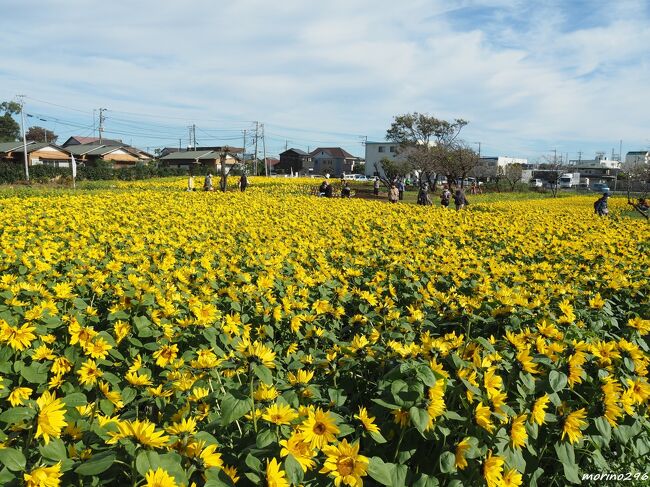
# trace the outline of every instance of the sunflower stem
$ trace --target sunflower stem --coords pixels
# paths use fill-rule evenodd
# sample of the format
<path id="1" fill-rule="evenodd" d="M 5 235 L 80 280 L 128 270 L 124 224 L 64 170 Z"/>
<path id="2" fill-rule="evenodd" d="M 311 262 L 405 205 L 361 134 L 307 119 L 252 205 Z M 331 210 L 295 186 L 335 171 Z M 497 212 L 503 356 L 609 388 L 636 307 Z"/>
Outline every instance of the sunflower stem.
<path id="1" fill-rule="evenodd" d="M 253 367 L 249 364 L 250 387 L 250 395 L 252 403 L 252 412 L 254 431 L 256 435 L 258 431 L 257 424 L 257 418 L 255 406 L 254 391 L 254 378 L 252 368 Z"/>
<path id="2" fill-rule="evenodd" d="M 405 429 L 404 428 L 400 428 L 400 435 L 397 442 L 393 460 L 393 462 L 396 462 L 400 449 L 401 444 L 405 433 Z"/>

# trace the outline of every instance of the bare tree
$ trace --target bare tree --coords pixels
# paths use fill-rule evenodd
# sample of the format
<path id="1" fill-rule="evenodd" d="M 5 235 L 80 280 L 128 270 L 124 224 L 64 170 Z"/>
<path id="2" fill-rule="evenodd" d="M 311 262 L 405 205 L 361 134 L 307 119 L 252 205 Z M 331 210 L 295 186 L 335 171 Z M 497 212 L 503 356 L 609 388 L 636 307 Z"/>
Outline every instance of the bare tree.
<path id="1" fill-rule="evenodd" d="M 650 188 L 650 164 L 642 163 L 637 164 L 629 170 L 627 176 L 628 180 L 627 189 L 627 202 L 632 208 L 643 216 L 646 220 L 650 220 L 650 213 L 647 209 L 645 210 L 641 207 L 640 202 L 641 199 L 647 200 Z M 632 198 L 631 189 L 633 182 L 637 182 L 640 190 L 638 199 Z"/>
<path id="2" fill-rule="evenodd" d="M 445 157 L 440 160 L 439 170 L 446 176 L 449 183 L 458 180 L 462 181 L 460 184 L 463 188 L 464 181 L 470 174 L 474 172 L 479 165 L 480 159 L 477 152 L 473 150 L 470 146 L 463 141 L 458 141 L 446 150 Z"/>
<path id="3" fill-rule="evenodd" d="M 499 169 L 503 171 L 503 176 L 506 180 L 510 186 L 511 191 L 514 191 L 517 184 L 522 180 L 523 174 L 523 170 L 522 165 L 518 163 L 508 164 L 504 167 Z"/>

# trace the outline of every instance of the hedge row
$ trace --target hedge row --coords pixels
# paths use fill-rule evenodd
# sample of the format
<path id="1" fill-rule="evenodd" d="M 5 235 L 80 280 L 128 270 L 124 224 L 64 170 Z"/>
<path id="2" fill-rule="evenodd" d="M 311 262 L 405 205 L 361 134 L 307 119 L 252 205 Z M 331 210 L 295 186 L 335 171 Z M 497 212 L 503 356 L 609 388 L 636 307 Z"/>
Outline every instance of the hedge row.
<path id="1" fill-rule="evenodd" d="M 115 169 L 103 164 L 96 166 L 78 166 L 77 171 L 77 181 L 88 180 L 94 181 L 103 180 L 138 180 L 161 177 L 188 175 L 187 169 L 182 168 L 151 165 L 138 165 L 128 168 Z M 44 165 L 30 166 L 30 179 L 35 182 L 44 183 L 56 180 L 71 180 L 71 172 L 70 168 L 60 168 Z M 16 164 L 1 163 L 0 168 L 0 184 L 11 184 L 25 181 L 24 167 Z M 195 167 L 192 173 L 196 175 L 204 175 L 210 171 L 215 173 L 215 169 L 207 167 Z"/>

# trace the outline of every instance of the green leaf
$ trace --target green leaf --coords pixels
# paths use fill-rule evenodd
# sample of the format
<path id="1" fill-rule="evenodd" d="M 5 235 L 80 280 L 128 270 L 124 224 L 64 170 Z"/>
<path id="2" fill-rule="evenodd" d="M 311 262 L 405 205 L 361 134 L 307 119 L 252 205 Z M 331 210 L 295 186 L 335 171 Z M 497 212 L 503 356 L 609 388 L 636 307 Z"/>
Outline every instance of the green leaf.
<path id="1" fill-rule="evenodd" d="M 417 428 L 419 432 L 423 434 L 427 428 L 430 418 L 429 414 L 426 409 L 423 409 L 415 407 L 410 407 L 409 414 L 413 425 Z"/>
<path id="2" fill-rule="evenodd" d="M 43 384 L 47 382 L 47 376 L 49 368 L 48 368 L 47 364 L 37 363 L 33 363 L 29 366 L 25 367 L 24 366 L 20 372 L 23 377 L 29 382 L 33 384 Z"/>
<path id="3" fill-rule="evenodd" d="M 378 482 L 382 485 L 387 486 L 391 486 L 392 482 L 391 473 L 391 468 L 395 465 L 391 464 L 387 464 L 379 457 L 371 457 L 369 460 L 368 471 L 368 475 Z"/>
<path id="4" fill-rule="evenodd" d="M 36 412 L 34 409 L 26 407 L 13 407 L 3 412 L 0 416 L 0 421 L 9 424 L 13 424 L 32 419 L 35 416 Z"/>
<path id="5" fill-rule="evenodd" d="M 107 451 L 95 454 L 88 460 L 84 462 L 78 467 L 75 469 L 75 473 L 86 476 L 92 476 L 97 475 L 109 469 L 113 464 L 116 458 L 116 454 L 111 451 Z"/>
<path id="6" fill-rule="evenodd" d="M 421 474 L 421 475 L 412 485 L 412 487 L 439 487 L 439 481 L 434 477 L 425 474 Z"/>
<path id="7" fill-rule="evenodd" d="M 372 399 L 373 402 L 388 409 L 395 410 L 401 409 L 400 408 L 400 406 L 393 404 L 387 402 L 381 399 Z"/>
<path id="8" fill-rule="evenodd" d="M 408 384 L 404 381 L 399 379 L 392 382 L 391 387 L 391 393 L 395 402 L 399 405 L 403 405 L 404 403 L 403 398 L 402 400 L 401 394 L 408 392 Z"/>
<path id="9" fill-rule="evenodd" d="M 387 442 L 387 441 L 380 432 L 369 432 L 369 434 L 374 441 L 379 444 L 382 444 Z"/>
<path id="10" fill-rule="evenodd" d="M 552 370 L 549 375 L 549 382 L 553 391 L 557 392 L 563 389 L 566 385 L 568 380 L 566 374 L 563 373 L 556 370 Z"/>
<path id="11" fill-rule="evenodd" d="M 160 465 L 159 455 L 153 451 L 141 451 L 136 458 L 136 470 L 144 477 L 149 470 L 156 470 Z"/>
<path id="12" fill-rule="evenodd" d="M 246 457 L 245 459 L 245 463 L 253 472 L 258 473 L 262 472 L 263 468 L 262 462 L 257 458 L 253 455 L 249 453 Z"/>
<path id="13" fill-rule="evenodd" d="M 122 400 L 125 405 L 128 404 L 134 400 L 137 395 L 137 391 L 135 389 L 128 387 L 124 387 L 126 388 L 122 389 L 121 394 Z"/>
<path id="14" fill-rule="evenodd" d="M 436 378 L 431 368 L 427 365 L 420 365 L 416 367 L 416 375 L 420 381 L 422 381 L 425 385 L 429 387 L 433 387 L 436 382 Z"/>
<path id="15" fill-rule="evenodd" d="M 454 453 L 448 451 L 441 454 L 439 458 L 440 469 L 442 473 L 450 473 L 456 471 L 455 462 L 455 457 Z"/>
<path id="16" fill-rule="evenodd" d="M 611 440 L 611 436 L 612 430 L 611 426 L 605 418 L 601 416 L 595 419 L 594 423 L 597 429 L 607 444 Z"/>
<path id="17" fill-rule="evenodd" d="M 558 458 L 562 463 L 566 480 L 572 483 L 580 483 L 581 481 L 578 471 L 578 467 L 575 461 L 575 456 L 573 446 L 567 442 L 555 443 L 555 449 Z"/>
<path id="18" fill-rule="evenodd" d="M 234 485 L 232 481 L 228 475 L 221 468 L 212 467 L 205 471 L 206 478 L 206 482 L 203 487 L 233 487 Z"/>
<path id="19" fill-rule="evenodd" d="M 268 368 L 263 365 L 255 364 L 253 366 L 253 370 L 256 376 L 263 382 L 267 385 L 272 385 L 274 381 L 273 382 L 273 377 L 272 373 Z"/>
<path id="20" fill-rule="evenodd" d="M 3 468 L 0 472 L 0 485 L 9 485 L 16 477 L 9 469 L 5 468 Z"/>
<path id="21" fill-rule="evenodd" d="M 408 474 L 408 467 L 405 465 L 392 465 L 391 472 L 391 487 L 406 487 L 406 481 Z"/>
<path id="22" fill-rule="evenodd" d="M 64 396 L 62 400 L 68 408 L 71 408 L 84 405 L 88 403 L 86 396 L 83 393 L 77 392 Z"/>
<path id="23" fill-rule="evenodd" d="M 245 396 L 236 397 L 231 394 L 226 394 L 221 403 L 221 407 L 222 413 L 221 422 L 223 426 L 226 426 L 238 419 L 247 413 L 252 410 L 252 403 L 251 399 Z"/>
<path id="24" fill-rule="evenodd" d="M 133 324 L 137 332 L 137 336 L 141 338 L 145 338 L 153 336 L 153 331 L 151 326 L 151 322 L 149 320 L 146 316 L 137 316 L 132 319 Z"/>
<path id="25" fill-rule="evenodd" d="M 289 454 L 285 460 L 284 465 L 287 476 L 290 482 L 294 485 L 299 485 L 302 481 L 304 476 L 304 472 L 300 464 L 293 456 L 294 455 Z"/>
<path id="26" fill-rule="evenodd" d="M 345 402 L 347 398 L 342 389 L 336 389 L 328 388 L 328 394 L 331 401 L 335 406 L 342 406 Z"/>
<path id="27" fill-rule="evenodd" d="M 276 441 L 276 437 L 273 431 L 266 429 L 262 429 L 258 434 L 256 438 L 256 446 L 261 449 L 266 447 Z"/>
<path id="28" fill-rule="evenodd" d="M 22 452 L 18 450 L 11 448 L 2 448 L 0 451 L 0 462 L 6 467 L 10 470 L 15 471 L 24 471 L 26 464 L 26 459 Z"/>
<path id="29" fill-rule="evenodd" d="M 62 461 L 67 459 L 67 452 L 66 447 L 63 441 L 59 438 L 52 438 L 47 445 L 39 446 L 39 451 L 42 457 L 54 461 Z"/>
<path id="30" fill-rule="evenodd" d="M 479 337 L 475 340 L 479 343 L 486 349 L 491 353 L 495 353 L 495 350 L 493 346 L 488 340 L 483 337 Z"/>

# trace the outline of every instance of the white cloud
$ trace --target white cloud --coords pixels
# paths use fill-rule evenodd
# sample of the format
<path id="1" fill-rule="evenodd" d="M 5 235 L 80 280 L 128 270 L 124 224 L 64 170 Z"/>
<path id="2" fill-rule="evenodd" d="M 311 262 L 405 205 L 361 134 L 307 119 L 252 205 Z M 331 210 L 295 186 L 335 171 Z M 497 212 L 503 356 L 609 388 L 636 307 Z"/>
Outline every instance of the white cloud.
<path id="1" fill-rule="evenodd" d="M 73 0 L 55 5 L 32 1 L 10 10 L 0 35 L 0 98 L 7 99 L 19 92 L 63 105 L 87 109 L 104 105 L 116 110 L 196 120 L 263 120 L 290 139 L 316 142 L 333 136 L 318 132 L 340 132 L 342 144 L 360 134 L 382 137 L 394 114 L 416 110 L 450 118 L 468 118 L 467 139 L 484 141 L 489 150 L 530 155 L 558 144 L 569 150 L 604 148 L 623 137 L 637 145 L 647 143 L 650 120 L 645 92 L 650 73 L 648 11 L 642 2 L 616 2 L 615 8 L 585 10 L 586 25 L 576 22 L 580 15 L 559 2 L 540 7 L 522 1 L 500 0 L 449 2 L 368 0 L 319 2 L 250 0 L 171 2 L 106 2 Z M 313 135 L 277 127 L 286 126 L 315 130 Z M 21 18 L 30 17 L 30 32 L 26 35 Z M 58 117 L 72 116 L 70 112 L 59 111 Z"/>

